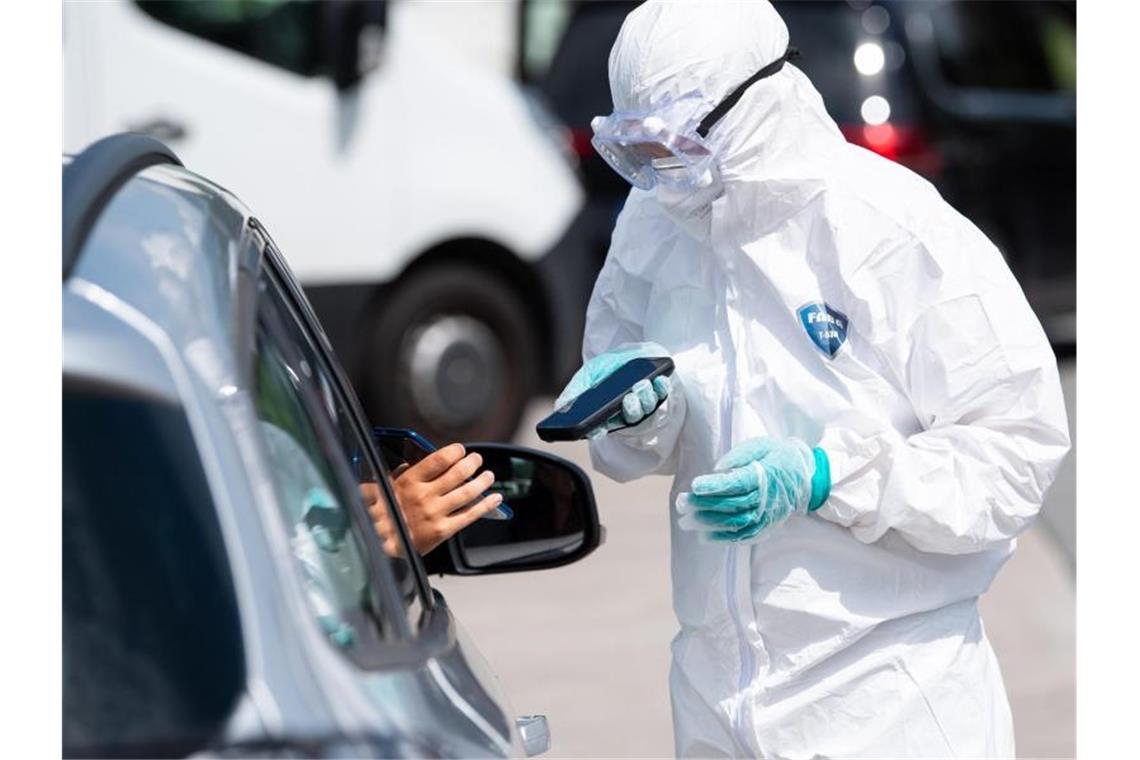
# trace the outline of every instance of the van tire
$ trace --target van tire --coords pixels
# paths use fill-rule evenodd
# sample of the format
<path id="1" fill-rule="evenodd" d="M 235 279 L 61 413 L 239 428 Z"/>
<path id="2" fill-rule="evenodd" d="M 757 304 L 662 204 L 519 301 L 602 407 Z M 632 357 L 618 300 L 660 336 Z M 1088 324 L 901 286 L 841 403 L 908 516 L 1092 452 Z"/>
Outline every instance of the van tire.
<path id="1" fill-rule="evenodd" d="M 540 373 L 539 340 L 534 318 L 514 289 L 480 267 L 452 262 L 414 270 L 399 281 L 372 311 L 368 351 L 362 359 L 362 398 L 372 424 L 413 428 L 440 446 L 450 442 L 507 441 L 516 433 L 524 408 L 536 390 Z M 441 360 L 432 364 L 438 345 L 447 345 Z M 459 374 L 458 382 L 446 379 Z"/>

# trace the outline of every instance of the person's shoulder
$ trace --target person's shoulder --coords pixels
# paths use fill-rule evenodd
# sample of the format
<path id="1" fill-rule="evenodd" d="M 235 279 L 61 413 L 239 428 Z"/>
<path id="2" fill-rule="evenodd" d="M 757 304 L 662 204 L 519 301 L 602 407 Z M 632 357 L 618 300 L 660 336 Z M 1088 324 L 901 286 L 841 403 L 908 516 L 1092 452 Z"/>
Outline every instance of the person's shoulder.
<path id="1" fill-rule="evenodd" d="M 957 214 L 942 197 L 930 181 L 904 166 L 855 145 L 848 145 L 838 156 L 832 171 L 828 173 L 826 187 L 829 205 L 840 208 L 844 214 L 861 219 L 880 228 L 892 230 L 900 236 L 911 238 L 917 242 L 925 239 L 932 222 L 936 224 Z"/>
<path id="2" fill-rule="evenodd" d="M 906 322 L 908 313 L 920 307 L 964 294 L 1009 288 L 1011 280 L 1002 254 L 981 230 L 946 201 L 930 181 L 905 167 L 853 145 L 830 171 L 823 193 L 829 229 L 833 235 L 835 271 L 857 297 L 875 305 L 883 320 L 892 314 Z"/>
<path id="3" fill-rule="evenodd" d="M 864 238 L 856 248 L 883 250 L 885 242 L 894 242 L 899 249 L 920 248 L 942 268 L 975 267 L 981 260 L 1001 259 L 1000 253 L 989 239 L 967 218 L 945 200 L 931 181 L 907 167 L 857 146 L 849 145 L 841 154 L 826 183 L 827 206 L 837 217 L 845 220 L 851 237 Z"/>

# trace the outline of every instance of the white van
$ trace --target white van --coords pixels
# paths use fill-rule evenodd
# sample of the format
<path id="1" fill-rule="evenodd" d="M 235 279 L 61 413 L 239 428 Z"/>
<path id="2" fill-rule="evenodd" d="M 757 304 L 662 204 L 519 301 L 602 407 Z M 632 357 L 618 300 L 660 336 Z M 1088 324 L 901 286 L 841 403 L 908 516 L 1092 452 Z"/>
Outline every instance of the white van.
<path id="1" fill-rule="evenodd" d="M 595 272 L 580 231 L 583 196 L 562 128 L 511 77 L 518 3 L 316 2 L 161 2 L 126 0 L 93 2 L 65 2 L 65 152 L 77 152 L 101 136 L 124 129 L 153 135 L 173 146 L 186 162 L 224 185 L 238 187 L 277 236 L 377 424 L 413 426 L 430 436 L 462 440 L 508 438 L 529 396 L 554 389 L 578 363 L 584 309 Z"/>

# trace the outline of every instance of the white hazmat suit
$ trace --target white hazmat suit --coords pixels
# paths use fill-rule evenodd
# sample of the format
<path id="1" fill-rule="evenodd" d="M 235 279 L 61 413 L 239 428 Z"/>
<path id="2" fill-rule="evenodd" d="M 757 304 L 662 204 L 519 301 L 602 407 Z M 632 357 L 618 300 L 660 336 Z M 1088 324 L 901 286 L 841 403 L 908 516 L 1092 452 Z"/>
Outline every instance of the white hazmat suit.
<path id="1" fill-rule="evenodd" d="M 671 688 L 677 754 L 781 757 L 1013 756 L 1012 722 L 999 668 L 979 617 L 977 602 L 1034 518 L 1070 442 L 1055 361 L 1044 333 L 997 249 L 926 182 L 905 168 L 845 142 L 808 78 L 791 64 L 751 86 L 711 131 L 720 181 L 687 195 L 663 188 L 630 192 L 589 305 L 583 348 L 586 359 L 632 343 L 654 342 L 668 350 L 676 364 L 673 392 L 647 421 L 590 441 L 593 466 L 621 482 L 653 473 L 676 474 L 671 501 L 674 607 L 681 627 L 672 644 Z M 769 3 L 648 3 L 629 13 L 609 58 L 614 110 L 650 110 L 660 101 L 698 88 L 711 106 L 787 50 L 787 28 Z M 711 543 L 680 527 L 672 501 L 737 443 L 760 435 L 796 439 L 825 450 L 831 462 L 832 494 L 817 512 L 793 516 L 747 543 Z M 842 328 L 821 341 L 812 321 L 825 313 Z"/>

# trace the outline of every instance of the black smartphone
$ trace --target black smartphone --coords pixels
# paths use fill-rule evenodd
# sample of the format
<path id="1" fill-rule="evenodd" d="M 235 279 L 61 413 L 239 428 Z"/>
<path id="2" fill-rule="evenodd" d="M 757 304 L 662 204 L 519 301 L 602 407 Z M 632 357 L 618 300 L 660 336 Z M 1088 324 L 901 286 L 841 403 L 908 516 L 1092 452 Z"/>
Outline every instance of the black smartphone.
<path id="1" fill-rule="evenodd" d="M 432 443 L 412 429 L 376 427 L 373 431 L 373 438 L 389 470 L 394 470 L 402 464 L 414 465 L 437 449 Z"/>
<path id="2" fill-rule="evenodd" d="M 413 430 L 405 428 L 393 428 L 375 427 L 373 431 L 373 438 L 389 470 L 393 471 L 403 464 L 414 465 L 436 450 L 434 444 Z M 504 501 L 481 519 L 508 520 L 514 517 L 513 510 Z M 488 491 L 471 502 L 475 503 L 492 492 Z"/>
<path id="3" fill-rule="evenodd" d="M 657 377 L 671 375 L 675 365 L 670 357 L 642 357 L 633 359 L 623 365 L 595 387 L 584 392 L 563 408 L 557 410 L 539 423 L 536 428 L 539 438 L 547 442 L 579 440 L 621 411 L 624 396 L 641 380 L 652 380 Z"/>

